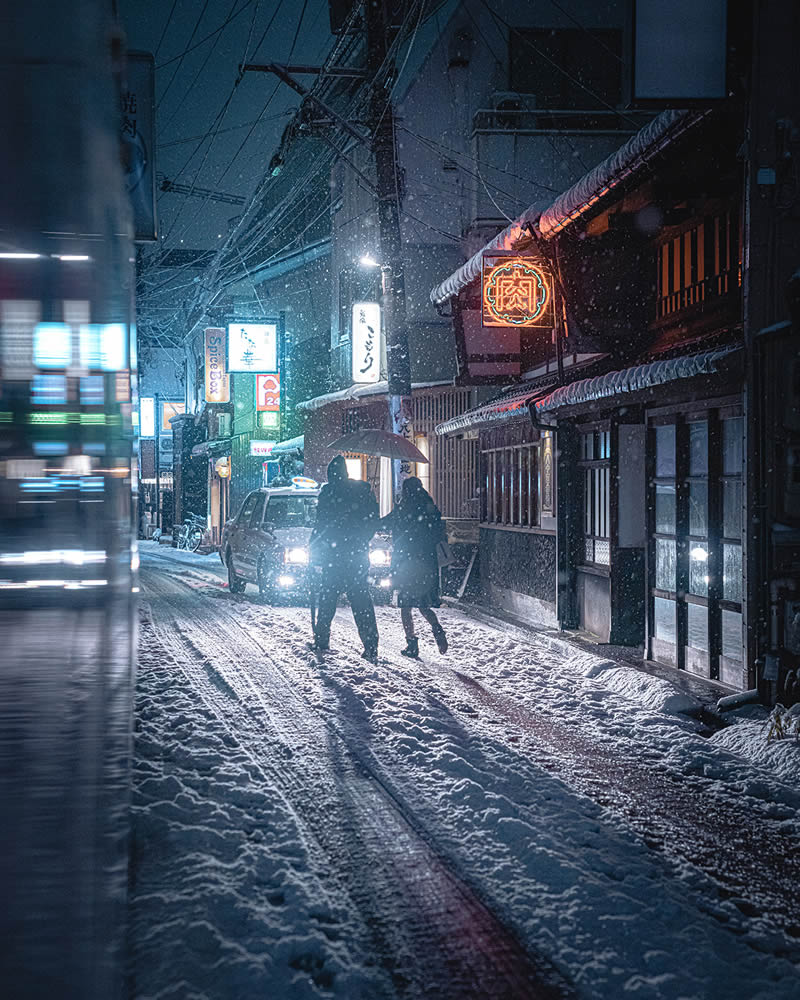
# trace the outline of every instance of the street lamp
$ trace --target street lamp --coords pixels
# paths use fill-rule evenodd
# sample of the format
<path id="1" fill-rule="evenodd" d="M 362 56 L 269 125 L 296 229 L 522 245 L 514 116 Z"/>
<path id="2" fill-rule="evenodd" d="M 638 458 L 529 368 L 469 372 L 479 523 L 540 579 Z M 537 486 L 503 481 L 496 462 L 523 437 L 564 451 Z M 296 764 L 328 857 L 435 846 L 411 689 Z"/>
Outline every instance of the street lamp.
<path id="1" fill-rule="evenodd" d="M 371 268 L 376 268 L 380 266 L 380 264 L 374 258 L 371 254 L 367 253 L 359 257 L 359 263 L 362 267 Z"/>

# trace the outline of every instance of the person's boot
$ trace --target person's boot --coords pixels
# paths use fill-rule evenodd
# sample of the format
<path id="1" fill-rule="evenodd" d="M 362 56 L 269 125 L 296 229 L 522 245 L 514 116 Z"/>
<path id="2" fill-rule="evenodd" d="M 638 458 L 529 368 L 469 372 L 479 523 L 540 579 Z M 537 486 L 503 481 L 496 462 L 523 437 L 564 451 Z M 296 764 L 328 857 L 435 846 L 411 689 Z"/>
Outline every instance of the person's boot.
<path id="1" fill-rule="evenodd" d="M 378 653 L 377 648 L 371 647 L 365 647 L 361 655 L 362 658 L 373 664 L 377 664 L 378 660 Z"/>
<path id="2" fill-rule="evenodd" d="M 412 637 L 407 639 L 407 647 L 401 651 L 401 655 L 411 658 L 419 658 L 419 641 L 417 637 Z"/>
<path id="3" fill-rule="evenodd" d="M 442 654 L 446 653 L 448 649 L 448 641 L 444 630 L 440 624 L 439 626 L 433 628 L 433 633 L 439 652 Z"/>

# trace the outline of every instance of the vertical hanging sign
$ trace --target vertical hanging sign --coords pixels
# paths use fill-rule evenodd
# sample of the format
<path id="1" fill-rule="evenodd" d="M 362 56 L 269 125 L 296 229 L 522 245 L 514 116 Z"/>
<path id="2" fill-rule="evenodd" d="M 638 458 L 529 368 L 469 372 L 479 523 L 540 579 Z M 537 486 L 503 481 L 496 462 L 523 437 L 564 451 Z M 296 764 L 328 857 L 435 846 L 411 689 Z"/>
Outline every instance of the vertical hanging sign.
<path id="1" fill-rule="evenodd" d="M 205 333 L 205 401 L 209 403 L 228 403 L 230 399 L 229 377 L 226 368 L 226 342 L 225 330 L 221 328 L 206 328 Z"/>
<path id="2" fill-rule="evenodd" d="M 379 303 L 361 302 L 353 304 L 352 311 L 352 378 L 354 383 L 375 383 L 380 380 L 381 334 L 381 311 Z"/>
<path id="3" fill-rule="evenodd" d="M 155 127 L 155 72 L 153 54 L 141 52 L 127 52 L 126 81 L 121 94 L 121 154 L 127 191 L 131 203 L 135 241 L 155 241 L 157 237 L 156 206 Z"/>
<path id="4" fill-rule="evenodd" d="M 280 410 L 280 374 L 255 374 L 255 392 L 256 412 L 262 412 L 269 411 L 276 412 Z"/>

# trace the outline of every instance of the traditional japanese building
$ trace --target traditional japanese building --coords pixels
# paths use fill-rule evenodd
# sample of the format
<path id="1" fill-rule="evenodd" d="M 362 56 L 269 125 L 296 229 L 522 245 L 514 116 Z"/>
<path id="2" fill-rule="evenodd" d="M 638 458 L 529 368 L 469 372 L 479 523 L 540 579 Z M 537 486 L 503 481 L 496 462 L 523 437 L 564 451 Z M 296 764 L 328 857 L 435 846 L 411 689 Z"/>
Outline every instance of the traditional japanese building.
<path id="1" fill-rule="evenodd" d="M 798 582 L 798 512 L 793 508 L 791 463 L 779 457 L 797 446 L 796 393 L 788 383 L 800 363 L 788 320 L 757 332 L 756 347 L 745 351 L 747 318 L 746 195 L 740 157 L 742 109 L 721 107 L 713 111 L 666 111 L 543 210 L 527 212 L 431 293 L 434 302 L 454 301 L 456 342 L 483 337 L 484 350 L 528 373 L 499 397 L 437 427 L 440 437 L 479 434 L 480 556 L 484 593 L 508 608 L 592 634 L 600 641 L 641 647 L 642 656 L 742 689 L 767 681 L 779 694 L 799 663 L 794 596 Z M 552 278 L 556 318 L 545 338 L 528 328 L 507 329 L 505 349 L 492 328 L 481 332 L 480 283 L 486 308 L 486 258 L 503 250 Z M 766 456 L 774 458 L 778 483 L 768 483 Z M 470 380 L 470 356 L 462 350 L 464 381 Z M 541 363 L 525 365 L 526 352 Z"/>

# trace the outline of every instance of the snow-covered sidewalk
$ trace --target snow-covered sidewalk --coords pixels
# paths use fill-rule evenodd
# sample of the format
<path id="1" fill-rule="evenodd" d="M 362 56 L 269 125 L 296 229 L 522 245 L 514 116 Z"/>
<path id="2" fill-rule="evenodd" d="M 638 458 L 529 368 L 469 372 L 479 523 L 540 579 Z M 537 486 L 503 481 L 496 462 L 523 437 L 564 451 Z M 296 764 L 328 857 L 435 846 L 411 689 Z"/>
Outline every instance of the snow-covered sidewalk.
<path id="1" fill-rule="evenodd" d="M 139 681 L 131 941 L 134 997 L 259 997 L 527 996 L 523 971 L 558 994 L 597 998 L 787 998 L 796 996 L 800 958 L 797 891 L 800 748 L 795 741 L 766 742 L 763 711 L 752 707 L 733 712 L 734 724 L 709 738 L 690 714 L 692 698 L 665 680 L 536 635 L 527 636 L 444 610 L 452 650 L 442 658 L 422 631 L 423 661 L 404 660 L 397 610 L 379 609 L 383 660 L 375 667 L 364 664 L 348 608 L 334 622 L 335 652 L 319 663 L 305 648 L 308 610 L 268 607 L 255 595 L 228 595 L 218 559 L 143 547 L 144 614 Z M 468 959 L 425 984 L 424 931 L 436 926 L 468 936 L 468 923 L 450 911 L 460 908 L 504 949 L 481 986 Z M 374 898 L 392 879 L 397 887 L 391 898 Z M 432 909 L 430 885 L 448 904 Z M 454 959 L 445 940 L 438 952 Z"/>

